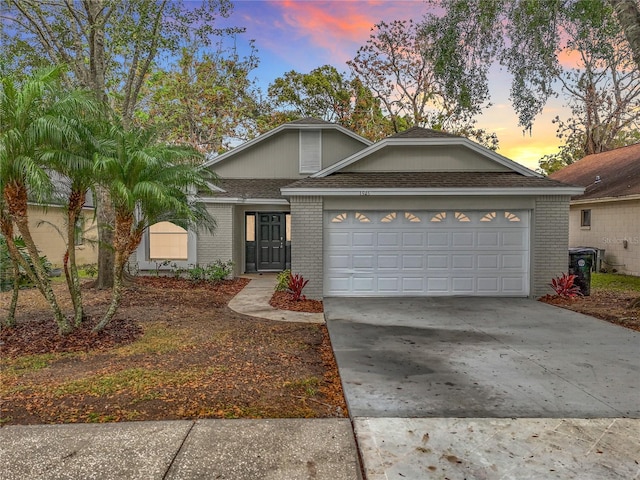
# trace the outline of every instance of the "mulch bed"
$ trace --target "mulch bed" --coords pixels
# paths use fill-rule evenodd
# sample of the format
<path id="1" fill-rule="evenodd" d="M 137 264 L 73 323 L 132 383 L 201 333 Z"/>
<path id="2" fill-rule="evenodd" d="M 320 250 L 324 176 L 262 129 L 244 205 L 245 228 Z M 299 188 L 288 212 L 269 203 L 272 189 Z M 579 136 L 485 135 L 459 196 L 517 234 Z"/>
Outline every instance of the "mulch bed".
<path id="1" fill-rule="evenodd" d="M 604 290 L 606 291 L 592 291 L 590 296 L 580 296 L 573 298 L 565 298 L 553 295 L 547 295 L 539 299 L 540 301 L 560 307 L 595 317 L 633 330 L 640 331 L 640 308 L 634 308 L 630 307 L 631 302 L 639 296 L 637 292 Z"/>
<path id="2" fill-rule="evenodd" d="M 277 309 L 311 313 L 323 313 L 323 305 L 322 301 L 309 299 L 294 301 L 290 293 L 282 291 L 278 291 L 273 294 L 270 301 L 270 305 Z"/>

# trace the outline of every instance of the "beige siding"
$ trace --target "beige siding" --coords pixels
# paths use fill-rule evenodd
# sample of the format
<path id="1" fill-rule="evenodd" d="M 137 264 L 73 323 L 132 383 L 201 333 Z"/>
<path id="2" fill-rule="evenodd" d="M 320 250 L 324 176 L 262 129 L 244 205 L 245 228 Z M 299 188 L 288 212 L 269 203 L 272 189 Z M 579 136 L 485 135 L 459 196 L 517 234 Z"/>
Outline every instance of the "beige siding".
<path id="1" fill-rule="evenodd" d="M 63 258 L 66 251 L 66 242 L 56 228 L 66 237 L 66 213 L 62 207 L 42 207 L 30 205 L 28 209 L 30 231 L 41 254 L 47 257 L 53 265 L 59 266 L 63 265 Z M 76 261 L 78 265 L 97 263 L 98 248 L 96 243 L 90 240 L 97 240 L 97 230 L 92 210 L 87 209 L 82 212 L 85 224 L 85 243 L 76 247 Z M 20 234 L 16 230 L 16 235 Z M 46 222 L 39 225 L 42 221 Z"/>
<path id="2" fill-rule="evenodd" d="M 569 245 L 573 247 L 584 246 L 605 249 L 605 254 L 603 267 L 610 271 L 614 269 L 620 272 L 633 275 L 640 275 L 640 200 L 628 200 L 612 202 L 573 205 L 570 210 Z M 591 227 L 580 227 L 581 211 L 586 209 L 591 210 Z M 623 247 L 626 239 L 627 248 Z"/>
<path id="3" fill-rule="evenodd" d="M 569 196 L 542 196 L 537 198 L 533 222 L 532 255 L 532 270 L 533 274 L 532 285 L 532 296 L 538 297 L 551 292 L 549 285 L 552 278 L 568 271 L 569 208 Z"/>
<path id="4" fill-rule="evenodd" d="M 326 168 L 341 160 L 342 160 L 367 147 L 368 146 L 354 138 L 335 130 L 322 130 L 322 169 Z"/>
<path id="5" fill-rule="evenodd" d="M 305 287 L 304 293 L 307 297 L 317 299 L 322 298 L 323 292 L 323 202 L 322 197 L 291 197 L 292 228 L 292 272 L 300 274 L 305 278 L 309 280 L 309 284 Z"/>
<path id="6" fill-rule="evenodd" d="M 233 222 L 234 206 L 230 204 L 220 204 L 216 205 L 208 205 L 207 209 L 216 221 L 216 227 L 212 233 L 202 232 L 198 232 L 197 253 L 197 260 L 199 264 L 204 265 L 219 260 L 225 262 L 233 260 L 233 231 L 234 233 Z"/>
<path id="7" fill-rule="evenodd" d="M 384 148 L 353 164 L 343 169 L 344 172 L 383 171 L 405 172 L 418 171 L 511 171 L 508 167 L 501 165 L 496 162 L 484 157 L 480 154 L 462 146 L 435 146 L 393 146 Z"/>

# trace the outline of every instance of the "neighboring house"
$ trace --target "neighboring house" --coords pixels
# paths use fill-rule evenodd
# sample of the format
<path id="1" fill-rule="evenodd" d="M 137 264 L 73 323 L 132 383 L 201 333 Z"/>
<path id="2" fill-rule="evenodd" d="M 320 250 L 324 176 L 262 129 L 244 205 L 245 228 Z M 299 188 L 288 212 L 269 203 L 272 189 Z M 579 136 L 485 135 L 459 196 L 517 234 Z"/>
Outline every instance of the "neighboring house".
<path id="1" fill-rule="evenodd" d="M 67 216 L 64 206 L 57 204 L 46 205 L 36 204 L 28 204 L 28 210 L 29 226 L 32 236 L 41 255 L 46 257 L 54 266 L 62 266 L 66 249 L 66 225 Z M 97 229 L 95 219 L 95 210 L 92 206 L 88 206 L 83 209 L 78 225 L 78 231 L 76 237 L 76 265 L 96 264 L 98 255 L 97 238 Z M 15 234 L 20 235 L 16 228 Z"/>
<path id="2" fill-rule="evenodd" d="M 570 210 L 569 243 L 571 247 L 587 246 L 605 250 L 603 268 L 640 276 L 640 143 L 602 153 L 589 155 L 551 175 L 552 179 L 585 187 L 584 193 L 572 196 Z"/>
<path id="3" fill-rule="evenodd" d="M 553 181 L 467 139 L 432 130 L 415 127 L 374 144 L 339 125 L 308 118 L 283 125 L 205 163 L 221 178 L 215 195 L 201 199 L 218 222 L 214 234 L 188 232 L 182 241 L 187 248 L 178 265 L 233 260 L 236 273 L 281 271 L 286 267 L 310 280 L 304 292 L 313 299 L 325 296 L 411 296 L 436 295 L 537 296 L 547 293 L 550 279 L 567 270 L 569 196 L 580 194 L 583 189 Z M 136 257 L 141 268 L 153 268 L 150 244 L 154 241 L 153 233 L 145 237 Z"/>

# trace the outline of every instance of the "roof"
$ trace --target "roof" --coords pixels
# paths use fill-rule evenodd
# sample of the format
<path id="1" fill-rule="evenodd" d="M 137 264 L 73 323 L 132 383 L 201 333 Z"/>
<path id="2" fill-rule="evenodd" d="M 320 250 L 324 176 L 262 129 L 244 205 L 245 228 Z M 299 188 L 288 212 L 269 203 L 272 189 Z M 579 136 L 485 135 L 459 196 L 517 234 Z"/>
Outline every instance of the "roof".
<path id="1" fill-rule="evenodd" d="M 292 183 L 283 189 L 283 194 L 287 195 L 296 194 L 307 191 L 312 195 L 314 190 L 325 193 L 331 189 L 356 192 L 361 191 L 376 191 L 380 192 L 399 191 L 424 191 L 424 193 L 434 193 L 439 192 L 451 194 L 454 189 L 459 191 L 468 189 L 468 194 L 498 194 L 500 190 L 508 190 L 512 193 L 519 189 L 523 193 L 535 194 L 558 189 L 558 194 L 576 194 L 580 187 L 571 187 L 561 182 L 538 176 L 528 176 L 515 172 L 456 172 L 350 172 L 346 173 L 338 172 L 325 177 L 314 178 L 310 177 Z"/>
<path id="2" fill-rule="evenodd" d="M 221 178 L 216 186 L 214 198 L 262 199 L 281 199 L 282 195 L 280 191 L 281 188 L 292 183 L 294 179 L 227 179 Z"/>
<path id="3" fill-rule="evenodd" d="M 320 119 L 312 117 L 305 117 L 294 121 L 288 122 L 286 123 L 289 125 L 334 125 L 333 123 Z"/>
<path id="4" fill-rule="evenodd" d="M 572 200 L 580 200 L 623 197 L 634 195 L 640 195 L 640 143 L 596 154 L 589 155 L 578 161 L 552 174 L 549 178 L 568 183 L 585 187 L 585 192 L 581 195 L 574 196 Z"/>
<path id="5" fill-rule="evenodd" d="M 458 135 L 454 135 L 446 132 L 414 126 L 404 131 L 392 135 L 387 138 L 464 138 Z"/>

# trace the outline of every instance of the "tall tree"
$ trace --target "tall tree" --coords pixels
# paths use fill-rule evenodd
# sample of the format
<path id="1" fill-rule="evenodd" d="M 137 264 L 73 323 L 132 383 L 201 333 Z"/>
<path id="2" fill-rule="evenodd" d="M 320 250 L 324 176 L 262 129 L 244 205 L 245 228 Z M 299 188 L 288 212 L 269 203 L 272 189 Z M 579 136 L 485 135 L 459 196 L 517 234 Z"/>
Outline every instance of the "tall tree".
<path id="1" fill-rule="evenodd" d="M 235 49 L 226 49 L 220 44 L 215 53 L 198 53 L 196 46 L 185 47 L 175 67 L 154 71 L 143 89 L 143 99 L 135 122 L 161 131 L 168 142 L 189 145 L 203 153 L 215 152 L 220 153 L 229 149 L 231 143 L 248 140 L 257 135 L 256 117 L 260 114 L 262 108 L 259 91 L 251 75 L 258 65 L 257 53 L 251 42 L 251 50 L 248 56 L 241 57 Z"/>
<path id="2" fill-rule="evenodd" d="M 116 125 L 109 135 L 114 141 L 111 151 L 105 155 L 100 155 L 95 165 L 95 171 L 109 188 L 114 202 L 116 217 L 114 232 L 114 282 L 110 306 L 101 321 L 94 327 L 94 331 L 100 331 L 112 320 L 120 304 L 123 290 L 123 273 L 126 262 L 139 245 L 145 229 L 160 221 L 171 221 L 186 227 L 190 224 L 201 228 L 213 225 L 212 220 L 191 192 L 209 191 L 208 180 L 213 180 L 212 174 L 207 170 L 199 169 L 186 160 L 187 156 L 203 158 L 196 150 L 187 147 L 173 146 L 159 143 L 149 131 L 137 129 L 129 130 Z"/>
<path id="3" fill-rule="evenodd" d="M 153 65 L 161 55 L 175 55 L 186 40 L 196 41 L 203 46 L 209 45 L 212 34 L 225 33 L 214 27 L 216 17 L 230 14 L 232 5 L 230 0 L 203 0 L 198 4 L 176 0 L 85 0 L 81 2 L 52 0 L 0 0 L 4 4 L 0 11 L 0 19 L 15 35 L 2 39 L 10 43 L 2 46 L 14 54 L 20 54 L 14 61 L 38 66 L 44 58 L 52 64 L 67 64 L 72 74 L 68 78 L 69 83 L 91 89 L 100 100 L 109 101 L 127 126 L 133 118 L 143 83 Z M 97 191 L 99 239 L 100 243 L 98 287 L 109 287 L 112 283 L 113 252 L 111 248 L 114 213 L 106 189 Z"/>
<path id="4" fill-rule="evenodd" d="M 332 66 L 324 65 L 306 73 L 290 71 L 270 84 L 268 91 L 268 100 L 274 110 L 287 117 L 285 121 L 303 117 L 314 117 L 342 125 L 371 140 L 378 140 L 393 133 L 389 119 L 384 117 L 379 101 L 365 85 L 357 78 L 349 78 Z M 281 123 L 282 117 L 277 115 L 272 119 Z M 272 123 L 268 126 L 273 127 L 278 125 Z"/>
<path id="5" fill-rule="evenodd" d="M 436 31 L 420 28 L 411 21 L 396 20 L 390 23 L 381 22 L 374 27 L 369 39 L 358 51 L 354 59 L 347 62 L 356 76 L 380 100 L 384 113 L 389 116 L 396 132 L 413 125 L 439 129 L 474 137 L 479 141 L 495 148 L 497 141 L 496 137 L 476 128 L 474 117 L 487 106 L 488 88 L 470 77 L 464 76 L 458 79 L 459 95 L 453 96 L 447 86 L 437 74 L 437 66 L 429 54 Z"/>
<path id="6" fill-rule="evenodd" d="M 488 85 L 488 68 L 493 61 L 499 61 L 512 74 L 511 99 L 519 119 L 519 124 L 525 129 L 531 129 L 534 120 L 541 111 L 549 98 L 557 93 L 555 85 L 562 67 L 559 56 L 567 47 L 568 38 L 565 31 L 575 29 L 585 31 L 590 28 L 607 38 L 612 38 L 608 29 L 610 24 L 601 20 L 613 13 L 626 38 L 636 64 L 636 69 L 640 69 L 640 16 L 637 0 L 431 0 L 432 4 L 444 12 L 442 16 L 430 15 L 425 20 L 426 27 L 435 26 L 441 33 L 432 51 L 436 62 L 440 67 L 437 73 L 447 88 L 452 89 L 459 82 L 460 74 L 458 55 L 463 54 L 469 67 L 469 74 L 482 84 Z"/>
<path id="7" fill-rule="evenodd" d="M 21 84 L 9 76 L 3 77 L 0 92 L 0 171 L 4 209 L 23 239 L 31 260 L 28 264 L 18 252 L 13 241 L 12 227 L 7 225 L 4 213 L 1 226 L 11 255 L 23 268 L 45 297 L 52 309 L 60 333 L 68 333 L 72 328 L 60 308 L 51 286 L 48 276 L 41 263 L 38 250 L 30 231 L 28 217 L 28 203 L 30 199 L 46 203 L 54 188 L 50 175 L 50 167 L 42 154 L 47 149 L 64 144 L 68 145 L 77 140 L 77 131 L 74 127 L 74 117 L 91 106 L 84 92 L 66 91 L 61 87 L 62 68 L 50 68 L 37 73 Z"/>
<path id="8" fill-rule="evenodd" d="M 631 58 L 629 46 L 625 41 L 611 14 L 597 19 L 598 31 L 588 25 L 575 25 L 564 30 L 568 39 L 567 52 L 577 55 L 575 68 L 561 68 L 558 78 L 562 86 L 561 92 L 571 112 L 571 117 L 564 119 L 557 118 L 553 121 L 558 124 L 557 135 L 564 143 L 559 153 L 544 157 L 540 162 L 540 166 L 545 172 L 550 173 L 587 155 L 598 153 L 636 142 L 640 125 L 640 72 Z"/>

